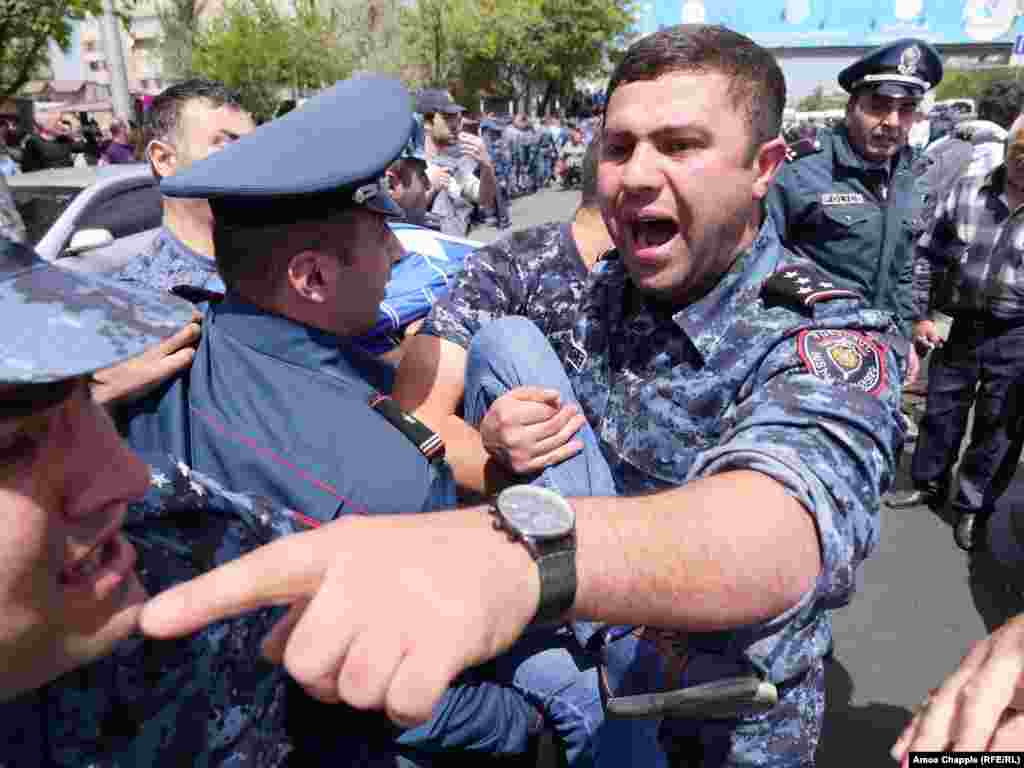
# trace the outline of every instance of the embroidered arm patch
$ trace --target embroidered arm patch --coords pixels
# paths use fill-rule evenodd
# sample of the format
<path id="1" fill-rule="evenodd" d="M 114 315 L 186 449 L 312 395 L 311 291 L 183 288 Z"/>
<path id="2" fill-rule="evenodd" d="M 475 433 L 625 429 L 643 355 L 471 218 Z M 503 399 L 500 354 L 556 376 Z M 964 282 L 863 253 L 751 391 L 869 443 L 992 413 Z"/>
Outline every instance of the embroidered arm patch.
<path id="1" fill-rule="evenodd" d="M 809 308 L 819 301 L 841 298 L 860 298 L 859 294 L 854 291 L 838 287 L 821 271 L 804 266 L 781 266 L 764 284 L 762 294 L 767 307 L 779 305 L 795 306 L 801 308 Z"/>
<path id="2" fill-rule="evenodd" d="M 798 337 L 798 352 L 809 372 L 832 384 L 845 384 L 871 394 L 877 394 L 886 383 L 885 350 L 862 333 L 846 330 L 817 329 L 801 331 Z"/>

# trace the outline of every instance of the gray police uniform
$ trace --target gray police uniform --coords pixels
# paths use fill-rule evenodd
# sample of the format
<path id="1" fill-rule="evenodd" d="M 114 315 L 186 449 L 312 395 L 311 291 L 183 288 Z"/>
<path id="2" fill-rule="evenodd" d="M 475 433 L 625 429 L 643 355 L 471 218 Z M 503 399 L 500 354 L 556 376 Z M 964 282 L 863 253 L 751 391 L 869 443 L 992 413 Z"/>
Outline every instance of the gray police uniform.
<path id="1" fill-rule="evenodd" d="M 824 711 L 823 656 L 832 638 L 829 611 L 847 604 L 854 589 L 856 570 L 878 543 L 880 495 L 892 483 L 903 438 L 899 417 L 899 369 L 908 348 L 888 313 L 866 308 L 853 292 L 838 289 L 819 269 L 782 248 L 771 220 L 767 218 L 756 240 L 706 297 L 676 312 L 644 300 L 632 286 L 623 263 L 614 253 L 597 264 L 592 273 L 573 334 L 584 358 L 566 366 L 581 406 L 597 434 L 621 494 L 636 494 L 677 486 L 702 477 L 738 470 L 754 470 L 772 477 L 803 505 L 816 522 L 823 566 L 813 589 L 791 610 L 768 621 L 731 631 L 687 635 L 690 659 L 681 684 L 688 685 L 753 671 L 778 686 L 781 703 L 767 713 L 724 722 L 668 721 L 662 734 L 668 751 L 688 752 L 699 741 L 706 766 L 812 766 Z"/>
<path id="2" fill-rule="evenodd" d="M 895 313 L 909 336 L 909 324 L 917 318 L 912 295 L 914 245 L 924 226 L 922 215 L 927 188 L 915 180 L 912 149 L 905 147 L 891 160 L 881 165 L 868 162 L 853 147 L 845 124 L 834 129 L 819 131 L 816 140 L 806 139 L 796 143 L 768 195 L 768 210 L 785 245 L 811 259 L 843 287 L 859 292 L 873 307 Z M 936 51 L 927 42 L 908 38 L 880 47 L 840 72 L 839 84 L 853 95 L 868 89 L 887 97 L 917 98 L 942 79 L 942 63 Z"/>

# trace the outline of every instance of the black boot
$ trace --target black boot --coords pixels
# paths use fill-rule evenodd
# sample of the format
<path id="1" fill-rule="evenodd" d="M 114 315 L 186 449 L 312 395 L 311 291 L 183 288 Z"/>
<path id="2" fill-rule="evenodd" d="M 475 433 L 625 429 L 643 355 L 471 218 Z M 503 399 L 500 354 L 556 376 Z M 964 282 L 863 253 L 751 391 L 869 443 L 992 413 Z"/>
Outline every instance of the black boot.
<path id="1" fill-rule="evenodd" d="M 938 480 L 915 488 L 914 490 L 901 492 L 891 492 L 885 496 L 885 504 L 892 508 L 905 508 L 920 505 L 927 506 L 934 510 L 941 509 L 945 504 L 948 498 L 949 492 L 949 485 Z"/>
<path id="2" fill-rule="evenodd" d="M 979 513 L 967 512 L 961 514 L 954 529 L 954 540 L 958 547 L 967 552 L 974 552 L 982 547 L 985 539 L 985 526 L 988 516 Z"/>

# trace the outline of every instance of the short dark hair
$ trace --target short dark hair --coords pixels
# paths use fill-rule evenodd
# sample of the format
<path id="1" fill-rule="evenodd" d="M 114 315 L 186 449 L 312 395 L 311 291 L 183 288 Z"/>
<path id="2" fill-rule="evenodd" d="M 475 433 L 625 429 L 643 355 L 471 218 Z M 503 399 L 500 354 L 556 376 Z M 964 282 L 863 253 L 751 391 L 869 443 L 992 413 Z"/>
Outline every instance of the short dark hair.
<path id="1" fill-rule="evenodd" d="M 602 140 L 600 134 L 596 134 L 588 146 L 582 162 L 581 185 L 582 186 L 580 208 L 596 208 L 599 204 L 598 192 L 597 188 L 598 168 L 601 155 Z"/>
<path id="2" fill-rule="evenodd" d="M 1012 80 L 999 80 L 989 83 L 980 94 L 977 104 L 978 118 L 996 123 L 1007 131 L 1024 107 L 1024 85 Z"/>
<path id="3" fill-rule="evenodd" d="M 258 303 L 276 294 L 287 274 L 288 266 L 293 256 L 305 250 L 322 250 L 326 236 L 321 219 L 263 226 L 232 226 L 223 224 L 215 218 L 213 229 L 215 263 L 225 285 L 229 290 Z M 349 253 L 351 246 L 342 238 L 334 249 Z M 343 217 L 347 213 L 343 211 L 333 215 Z"/>
<path id="4" fill-rule="evenodd" d="M 215 108 L 227 106 L 243 109 L 239 94 L 222 83 L 208 79 L 194 78 L 169 87 L 154 98 L 146 112 L 143 123 L 144 144 L 148 145 L 153 139 L 172 143 L 178 130 L 182 113 L 188 102 L 198 99 L 208 102 Z"/>
<path id="5" fill-rule="evenodd" d="M 729 94 L 735 107 L 745 110 L 752 128 L 752 143 L 756 147 L 779 136 L 786 97 L 785 79 L 777 62 L 770 52 L 747 37 L 721 26 L 701 25 L 676 25 L 643 37 L 631 46 L 613 73 L 606 91 L 604 103 L 608 104 L 614 91 L 621 85 L 637 81 L 654 80 L 664 75 L 677 72 L 720 73 L 730 78 Z"/>

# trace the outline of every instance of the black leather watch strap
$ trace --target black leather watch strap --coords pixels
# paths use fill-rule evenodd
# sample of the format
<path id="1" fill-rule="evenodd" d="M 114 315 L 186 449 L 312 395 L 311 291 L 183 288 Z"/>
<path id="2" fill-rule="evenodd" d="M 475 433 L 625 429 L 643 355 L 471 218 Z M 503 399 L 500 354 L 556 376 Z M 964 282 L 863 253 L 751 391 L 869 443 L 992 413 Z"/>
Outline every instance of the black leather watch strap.
<path id="1" fill-rule="evenodd" d="M 568 546 L 563 541 L 557 550 L 550 553 L 541 553 L 536 560 L 540 578 L 540 598 L 537 612 L 532 623 L 536 625 L 559 623 L 574 604 L 577 586 L 576 563 L 576 547 L 571 540 Z"/>

